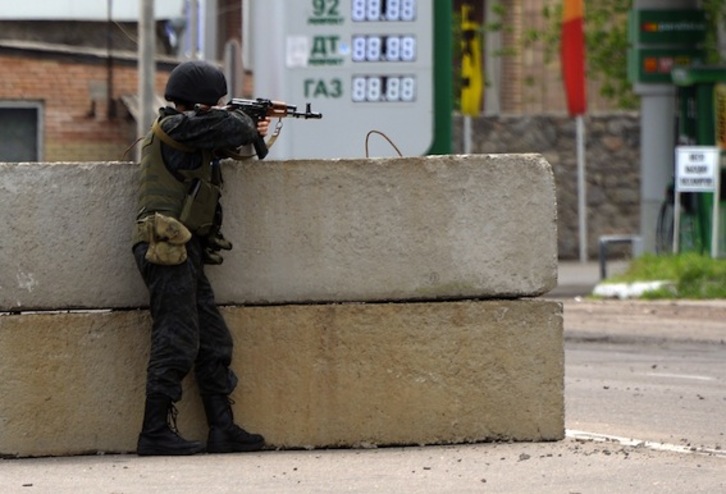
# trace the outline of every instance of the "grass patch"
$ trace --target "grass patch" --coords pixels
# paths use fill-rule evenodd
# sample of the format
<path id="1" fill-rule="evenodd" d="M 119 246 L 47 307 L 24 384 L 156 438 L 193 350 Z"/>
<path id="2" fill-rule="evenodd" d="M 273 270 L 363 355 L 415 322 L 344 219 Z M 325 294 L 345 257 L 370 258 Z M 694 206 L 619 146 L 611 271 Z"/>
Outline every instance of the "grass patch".
<path id="1" fill-rule="evenodd" d="M 685 253 L 676 255 L 664 255 L 646 254 L 633 260 L 628 268 L 624 273 L 608 278 L 607 283 L 629 283 L 647 281 L 671 281 L 675 288 L 664 288 L 644 293 L 641 298 L 646 299 L 672 299 L 676 298 L 691 299 L 713 299 L 726 298 L 726 259 L 713 259 L 708 256 L 692 253 Z"/>

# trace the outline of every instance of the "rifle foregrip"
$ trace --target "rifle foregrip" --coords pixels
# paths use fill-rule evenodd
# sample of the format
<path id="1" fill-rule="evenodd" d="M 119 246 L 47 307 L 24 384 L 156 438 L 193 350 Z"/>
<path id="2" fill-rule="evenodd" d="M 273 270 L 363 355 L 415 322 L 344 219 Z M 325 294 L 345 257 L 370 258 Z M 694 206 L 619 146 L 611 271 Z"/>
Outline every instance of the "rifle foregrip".
<path id="1" fill-rule="evenodd" d="M 264 138 L 260 135 L 258 135 L 253 142 L 254 149 L 259 160 L 261 160 L 265 158 L 269 151 L 267 145 L 264 140 Z"/>

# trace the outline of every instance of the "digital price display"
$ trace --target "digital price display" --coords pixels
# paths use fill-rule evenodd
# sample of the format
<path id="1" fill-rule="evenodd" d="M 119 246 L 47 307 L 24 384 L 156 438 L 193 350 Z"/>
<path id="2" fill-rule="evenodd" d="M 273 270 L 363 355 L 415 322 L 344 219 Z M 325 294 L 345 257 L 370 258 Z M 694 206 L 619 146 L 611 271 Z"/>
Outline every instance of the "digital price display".
<path id="1" fill-rule="evenodd" d="M 354 22 L 376 22 L 380 21 L 401 22 L 408 22 L 416 20 L 416 0 L 352 0 L 351 19 Z"/>
<path id="2" fill-rule="evenodd" d="M 424 155 L 434 141 L 433 52 L 434 0 L 266 0 L 251 0 L 251 27 L 261 33 L 246 44 L 253 47 L 255 86 L 258 95 L 299 105 L 310 102 L 313 110 L 323 113 L 323 119 L 312 122 L 287 124 L 271 153 L 274 158 L 300 157 L 325 158 L 361 157 L 363 138 L 373 129 L 383 132 L 407 155 Z M 266 95 L 267 88 L 275 88 L 278 92 Z"/>
<path id="3" fill-rule="evenodd" d="M 416 36 L 408 35 L 354 35 L 352 39 L 351 56 L 353 62 L 412 62 L 416 60 Z"/>
<path id="4" fill-rule="evenodd" d="M 410 103 L 415 101 L 416 97 L 416 80 L 414 76 L 410 75 L 399 76 L 395 75 L 368 75 L 364 76 L 353 76 L 352 81 L 352 101 L 357 102 L 405 102 Z"/>

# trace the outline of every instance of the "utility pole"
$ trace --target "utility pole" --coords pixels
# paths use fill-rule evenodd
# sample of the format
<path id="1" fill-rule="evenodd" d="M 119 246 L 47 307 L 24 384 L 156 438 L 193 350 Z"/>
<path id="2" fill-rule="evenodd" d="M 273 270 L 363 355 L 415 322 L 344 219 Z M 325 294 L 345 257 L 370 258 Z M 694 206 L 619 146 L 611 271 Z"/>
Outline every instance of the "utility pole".
<path id="1" fill-rule="evenodd" d="M 138 93 L 139 103 L 137 123 L 137 137 L 143 137 L 150 128 L 153 120 L 155 85 L 155 40 L 154 17 L 154 0 L 140 0 L 138 59 Z M 136 158 L 140 160 L 141 147 L 137 146 Z"/>
<path id="2" fill-rule="evenodd" d="M 189 0 L 189 20 L 190 46 L 189 59 L 195 60 L 199 58 L 199 41 L 200 37 L 199 28 L 199 4 L 198 0 Z"/>

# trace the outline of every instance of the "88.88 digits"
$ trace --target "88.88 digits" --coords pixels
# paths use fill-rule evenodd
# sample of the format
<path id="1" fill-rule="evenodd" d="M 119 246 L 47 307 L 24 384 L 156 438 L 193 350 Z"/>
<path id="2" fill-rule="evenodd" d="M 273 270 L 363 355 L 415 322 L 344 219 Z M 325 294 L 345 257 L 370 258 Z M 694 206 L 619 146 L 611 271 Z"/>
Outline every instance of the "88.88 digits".
<path id="1" fill-rule="evenodd" d="M 356 103 L 369 102 L 396 102 L 407 103 L 415 101 L 416 97 L 416 81 L 414 76 L 410 75 L 357 75 L 352 77 L 352 88 L 351 93 L 352 101 Z"/>
<path id="2" fill-rule="evenodd" d="M 351 17 L 353 22 L 401 21 L 407 22 L 414 21 L 416 17 L 416 0 L 352 0 Z"/>
<path id="3" fill-rule="evenodd" d="M 411 35 L 375 35 L 355 35 L 352 39 L 352 48 L 351 53 L 353 62 L 414 62 L 416 59 L 416 38 Z"/>

